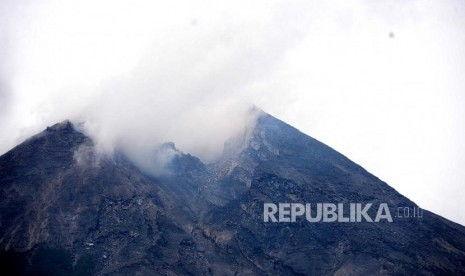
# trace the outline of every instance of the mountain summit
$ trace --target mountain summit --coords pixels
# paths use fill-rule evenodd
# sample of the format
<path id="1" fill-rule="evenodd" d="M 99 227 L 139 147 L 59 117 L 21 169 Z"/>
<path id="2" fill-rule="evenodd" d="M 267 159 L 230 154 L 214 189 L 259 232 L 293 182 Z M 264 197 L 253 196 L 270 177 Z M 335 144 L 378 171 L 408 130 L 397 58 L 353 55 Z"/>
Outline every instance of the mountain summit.
<path id="1" fill-rule="evenodd" d="M 178 151 L 173 144 L 166 143 L 160 148 L 177 151 L 167 166 L 171 173 L 154 175 L 138 168 L 121 152 L 110 158 L 99 156 L 93 150 L 93 141 L 67 121 L 55 125 L 32 137 L 0 157 L 0 269 L 2 275 L 185 275 L 260 275 L 264 274 L 309 275 L 451 275 L 465 274 L 465 228 L 425 210 L 417 214 L 418 206 L 386 184 L 338 152 L 264 112 L 259 116 L 253 129 L 246 130 L 242 136 L 226 142 L 223 156 L 213 163 L 204 165 L 197 157 Z M 303 215 L 294 222 L 264 222 L 265 204 L 309 204 L 316 212 L 318 203 L 349 206 L 387 204 L 393 221 L 310 222 Z M 376 217 L 375 209 L 366 212 L 367 216 Z"/>

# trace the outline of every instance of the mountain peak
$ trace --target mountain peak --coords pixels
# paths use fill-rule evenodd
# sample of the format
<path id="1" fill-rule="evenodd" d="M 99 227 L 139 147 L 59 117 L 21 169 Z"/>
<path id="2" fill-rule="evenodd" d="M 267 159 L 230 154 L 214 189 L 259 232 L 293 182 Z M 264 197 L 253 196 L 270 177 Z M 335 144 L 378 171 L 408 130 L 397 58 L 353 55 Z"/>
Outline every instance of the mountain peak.
<path id="1" fill-rule="evenodd" d="M 48 131 L 68 130 L 72 129 L 73 131 L 74 129 L 73 125 L 70 120 L 67 119 L 59 123 L 57 123 L 51 126 L 49 126 L 45 129 Z"/>

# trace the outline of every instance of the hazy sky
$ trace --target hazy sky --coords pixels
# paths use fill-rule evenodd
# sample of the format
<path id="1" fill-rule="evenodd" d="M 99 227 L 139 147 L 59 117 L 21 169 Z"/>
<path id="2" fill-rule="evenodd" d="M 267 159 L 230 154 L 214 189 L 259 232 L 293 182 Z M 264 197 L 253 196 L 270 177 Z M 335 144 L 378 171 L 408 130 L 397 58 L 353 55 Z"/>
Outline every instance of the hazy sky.
<path id="1" fill-rule="evenodd" d="M 115 146 L 129 147 L 136 154 L 163 141 L 173 140 L 181 150 L 198 155 L 205 160 L 212 160 L 221 149 L 224 140 L 248 121 L 243 111 L 252 103 L 343 153 L 423 207 L 465 225 L 465 214 L 460 203 L 465 196 L 465 50 L 465 2 L 441 0 L 351 1 L 153 1 L 133 0 L 25 1 L 1 0 L 0 6 L 0 153 L 4 153 L 29 136 L 54 123 L 68 118 L 86 122 L 86 128 L 102 148 L 110 150 Z"/>

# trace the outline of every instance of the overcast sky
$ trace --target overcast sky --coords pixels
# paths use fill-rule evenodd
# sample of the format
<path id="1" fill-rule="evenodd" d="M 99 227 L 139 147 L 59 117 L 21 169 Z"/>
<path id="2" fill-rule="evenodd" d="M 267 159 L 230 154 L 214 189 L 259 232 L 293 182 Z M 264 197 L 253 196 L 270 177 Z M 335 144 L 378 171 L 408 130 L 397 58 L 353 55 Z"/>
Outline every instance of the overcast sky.
<path id="1" fill-rule="evenodd" d="M 102 147 L 149 145 L 168 140 L 174 141 L 181 150 L 198 155 L 207 161 L 214 159 L 226 138 L 239 129 L 248 120 L 243 111 L 252 103 L 341 152 L 423 207 L 465 225 L 465 212 L 461 206 L 465 185 L 465 2 L 445 0 L 365 1 L 153 1 L 133 0 L 25 1 L 1 0 L 0 9 L 0 153 L 4 153 L 29 136 L 56 122 L 67 119 L 86 122 L 87 128 Z M 144 147 L 135 147 L 134 152 L 144 151 Z"/>

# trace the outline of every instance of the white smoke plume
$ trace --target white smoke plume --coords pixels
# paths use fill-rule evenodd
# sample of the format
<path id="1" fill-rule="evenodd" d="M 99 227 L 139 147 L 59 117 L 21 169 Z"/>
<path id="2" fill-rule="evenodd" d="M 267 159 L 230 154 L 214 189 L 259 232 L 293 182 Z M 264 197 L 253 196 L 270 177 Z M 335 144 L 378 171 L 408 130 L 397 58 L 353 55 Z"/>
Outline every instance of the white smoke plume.
<path id="1" fill-rule="evenodd" d="M 173 141 L 180 150 L 191 153 L 208 162 L 218 157 L 226 139 L 254 123 L 254 117 L 248 110 L 257 98 L 266 96 L 251 92 L 251 86 L 268 77 L 270 72 L 299 38 L 308 18 L 295 12 L 302 6 L 289 6 L 277 1 L 260 1 L 245 5 L 232 4 L 226 1 L 207 1 L 195 4 L 190 1 L 153 2 L 149 1 L 72 1 L 66 2 L 49 0 L 39 4 L 33 2 L 26 4 L 23 11 L 12 1 L 2 4 L 2 10 L 10 36 L 7 40 L 15 44 L 16 63 L 20 66 L 21 83 L 15 83 L 13 77 L 15 110 L 11 110 L 7 121 L 3 122 L 2 129 L 11 129 L 10 135 L 2 135 L 4 150 L 12 143 L 40 127 L 65 119 L 84 123 L 84 131 L 93 138 L 99 151 L 110 154 L 115 148 L 121 148 L 135 158 L 165 142 Z M 12 92 L 7 89 L 2 89 L 2 101 Z"/>

